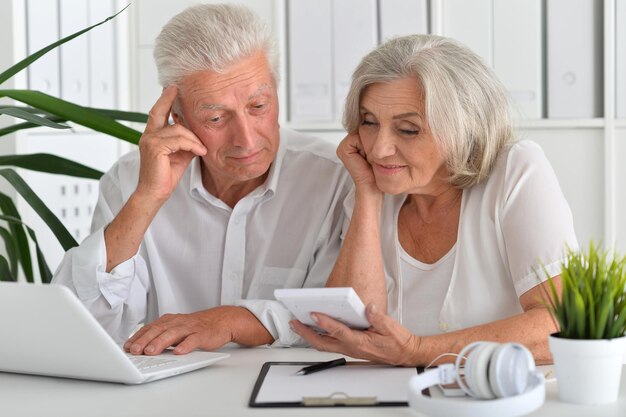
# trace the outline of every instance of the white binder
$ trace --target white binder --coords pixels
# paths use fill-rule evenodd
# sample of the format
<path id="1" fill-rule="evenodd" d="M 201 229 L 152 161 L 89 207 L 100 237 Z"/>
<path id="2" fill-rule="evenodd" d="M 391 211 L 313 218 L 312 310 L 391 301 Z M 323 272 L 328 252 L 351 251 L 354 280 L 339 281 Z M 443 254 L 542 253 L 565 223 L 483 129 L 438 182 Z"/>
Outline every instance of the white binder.
<path id="1" fill-rule="evenodd" d="M 114 50 L 115 46 L 114 25 L 115 21 L 110 21 L 89 32 L 89 54 L 90 60 L 89 75 L 90 105 L 94 107 L 103 108 L 116 108 L 115 79 L 116 58 Z M 89 25 L 95 24 L 114 14 L 114 6 L 112 0 L 89 0 Z"/>
<path id="2" fill-rule="evenodd" d="M 493 67 L 497 75 L 507 89 L 516 112 L 515 116 L 537 119 L 542 117 L 543 96 L 542 91 L 542 6 L 540 0 L 507 0 L 507 1 L 493 1 Z"/>
<path id="3" fill-rule="evenodd" d="M 449 37 L 453 38 L 463 43 L 483 58 L 489 66 L 493 66 L 493 50 L 492 46 L 493 34 L 493 21 L 492 0 L 447 0 L 443 2 L 443 35 Z"/>
<path id="4" fill-rule="evenodd" d="M 380 41 L 383 42 L 392 37 L 413 34 L 425 34 L 429 33 L 428 4 L 428 0 L 379 0 L 380 26 Z"/>
<path id="5" fill-rule="evenodd" d="M 332 5 L 333 9 L 332 19 L 334 38 L 333 58 L 334 78 L 334 121 L 341 121 L 345 100 L 351 81 L 352 73 L 364 55 L 365 55 L 377 45 L 377 9 L 376 0 L 334 0 Z"/>
<path id="6" fill-rule="evenodd" d="M 542 4 L 540 0 L 508 0 L 504 1 L 484 0 L 469 1 L 461 0 L 446 0 L 443 4 L 443 34 L 458 40 L 466 45 L 484 59 L 487 65 L 491 66 L 508 91 L 518 116 L 528 118 L 541 118 L 543 113 L 542 71 Z"/>
<path id="7" fill-rule="evenodd" d="M 28 53 L 31 54 L 59 39 L 58 24 L 58 15 L 57 2 L 48 0 L 28 0 L 27 5 L 27 17 Z M 28 67 L 29 81 L 29 88 L 40 91 L 58 98 L 60 90 L 59 57 L 58 49 L 53 49 Z"/>
<path id="8" fill-rule="evenodd" d="M 79 36 L 61 46 L 61 98 L 82 105 L 89 105 L 89 71 L 88 36 Z M 88 12 L 87 7 L 88 3 L 83 0 L 61 0 L 59 9 L 60 17 L 60 25 L 61 37 L 66 37 L 87 27 L 88 25 Z"/>
<path id="9" fill-rule="evenodd" d="M 602 2 L 591 0 L 549 0 L 547 4 L 547 83 L 548 118 L 591 118 L 601 116 L 602 102 L 602 31 L 601 27 L 602 11 Z"/>
<path id="10" fill-rule="evenodd" d="M 324 121 L 328 122 L 333 120 L 332 63 L 331 45 L 332 45 L 331 0 L 291 0 L 288 2 L 289 66 L 289 117 L 291 121 Z"/>

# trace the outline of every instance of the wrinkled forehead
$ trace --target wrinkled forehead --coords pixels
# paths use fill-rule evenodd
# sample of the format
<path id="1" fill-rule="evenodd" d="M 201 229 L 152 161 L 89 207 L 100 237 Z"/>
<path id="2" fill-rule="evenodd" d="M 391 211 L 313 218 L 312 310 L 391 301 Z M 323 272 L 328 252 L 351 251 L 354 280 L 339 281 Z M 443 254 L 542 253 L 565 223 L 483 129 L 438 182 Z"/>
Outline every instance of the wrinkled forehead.
<path id="1" fill-rule="evenodd" d="M 223 106 L 227 103 L 233 104 L 250 101 L 259 98 L 276 96 L 276 86 L 264 56 L 258 56 L 245 59 L 219 72 L 210 70 L 195 72 L 184 77 L 179 83 L 180 97 L 186 102 L 193 103 L 196 107 L 200 105 L 206 108 L 214 108 L 218 106 Z"/>
<path id="2" fill-rule="evenodd" d="M 423 90 L 420 83 L 413 78 L 401 78 L 401 79 L 384 82 L 380 82 L 369 84 L 364 88 L 359 101 L 359 109 L 377 107 L 388 110 L 399 111 L 403 113 L 416 112 L 422 117 L 424 116 L 424 103 L 425 105 Z"/>
<path id="3" fill-rule="evenodd" d="M 197 111 L 212 110 L 222 110 L 230 108 L 227 103 L 230 101 L 228 95 L 218 93 L 214 94 L 197 94 L 198 98 L 196 109 Z M 252 103 L 276 96 L 276 90 L 272 85 L 266 84 L 262 84 L 254 91 L 249 94 L 248 93 L 247 89 L 241 89 L 233 94 L 240 103 Z"/>

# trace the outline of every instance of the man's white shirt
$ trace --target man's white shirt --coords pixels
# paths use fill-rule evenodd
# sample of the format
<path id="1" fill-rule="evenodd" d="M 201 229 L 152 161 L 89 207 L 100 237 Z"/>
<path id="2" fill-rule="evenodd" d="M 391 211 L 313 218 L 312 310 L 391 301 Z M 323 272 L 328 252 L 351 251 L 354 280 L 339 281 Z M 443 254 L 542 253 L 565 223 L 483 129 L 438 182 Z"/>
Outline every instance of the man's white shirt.
<path id="1" fill-rule="evenodd" d="M 324 285 L 333 267 L 341 244 L 340 237 L 343 220 L 343 201 L 353 183 L 335 154 L 335 147 L 318 139 L 282 129 L 280 146 L 266 181 L 231 208 L 205 190 L 202 184 L 199 157 L 193 160 L 172 195 L 159 211 L 146 233 L 137 254 L 108 273 L 104 229 L 121 209 L 137 186 L 140 154 L 134 152 L 122 157 L 100 181 L 99 199 L 92 222 L 92 234 L 77 247 L 68 251 L 55 274 L 52 282 L 70 287 L 110 334 L 119 342 L 124 341 L 139 324 L 150 322 L 167 313 L 190 313 L 222 305 L 238 305 L 249 309 L 265 326 L 279 345 L 292 345 L 300 340 L 289 328 L 288 321 L 293 317 L 273 297 L 273 289 L 293 287 L 320 287 Z"/>

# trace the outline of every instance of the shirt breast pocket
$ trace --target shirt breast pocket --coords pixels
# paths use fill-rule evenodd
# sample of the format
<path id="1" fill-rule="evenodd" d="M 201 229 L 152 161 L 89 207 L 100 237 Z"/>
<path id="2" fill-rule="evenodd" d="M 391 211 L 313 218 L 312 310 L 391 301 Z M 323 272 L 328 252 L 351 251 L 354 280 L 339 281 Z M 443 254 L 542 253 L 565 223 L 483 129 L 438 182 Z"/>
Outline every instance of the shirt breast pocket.
<path id="1" fill-rule="evenodd" d="M 261 274 L 257 277 L 256 282 L 253 286 L 253 290 L 248 298 L 268 299 L 273 300 L 274 298 L 274 290 L 280 288 L 299 288 L 303 286 L 307 271 L 302 269 L 294 268 L 264 267 L 261 272 Z"/>

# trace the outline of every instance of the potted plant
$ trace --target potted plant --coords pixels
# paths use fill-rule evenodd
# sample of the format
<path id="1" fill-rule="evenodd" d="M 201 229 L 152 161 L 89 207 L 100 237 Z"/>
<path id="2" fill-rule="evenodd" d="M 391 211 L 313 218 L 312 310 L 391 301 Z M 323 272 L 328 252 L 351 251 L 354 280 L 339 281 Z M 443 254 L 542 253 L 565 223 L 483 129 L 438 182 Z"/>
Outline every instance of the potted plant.
<path id="1" fill-rule="evenodd" d="M 148 115 L 140 113 L 85 107 L 50 96 L 38 91 L 9 89 L 0 88 L 0 99 L 5 97 L 25 105 L 0 105 L 0 115 L 24 120 L 23 122 L 0 129 L 0 138 L 19 130 L 43 126 L 58 129 L 70 128 L 69 122 L 136 144 L 141 133 L 117 121 L 125 121 L 145 123 Z M 34 231 L 23 223 L 19 212 L 9 196 L 0 191 L 0 235 L 7 257 L 0 253 L 0 280 L 16 281 L 20 267 L 27 281 L 34 282 L 33 264 L 36 260 L 42 283 L 48 283 L 52 276 L 37 241 Z M 50 173 L 98 180 L 103 173 L 75 162 L 55 155 L 45 154 L 0 155 L 0 166 L 10 166 Z M 13 168 L 0 168 L 0 177 L 4 178 L 24 199 L 44 221 L 51 230 L 65 251 L 78 244 L 61 222 L 46 206 Z M 66 37 L 45 47 L 0 73 L 0 85 L 53 49 L 115 18 L 123 10 L 94 25 Z M 35 246 L 35 259 L 31 258 L 29 238 Z"/>
<path id="2" fill-rule="evenodd" d="M 591 405 L 608 403 L 616 401 L 619 389 L 623 355 L 626 348 L 626 257 L 610 256 L 592 243 L 586 252 L 567 249 L 566 258 L 562 265 L 561 277 L 562 287 L 560 295 L 553 281 L 549 278 L 550 296 L 547 306 L 558 323 L 560 331 L 549 336 L 549 345 L 554 361 L 558 384 L 559 397 L 562 401 L 579 404 Z"/>

